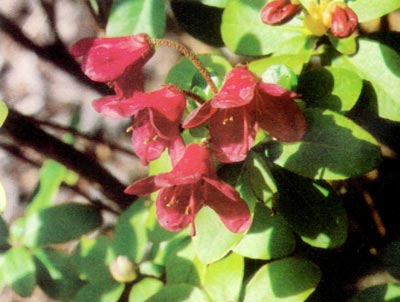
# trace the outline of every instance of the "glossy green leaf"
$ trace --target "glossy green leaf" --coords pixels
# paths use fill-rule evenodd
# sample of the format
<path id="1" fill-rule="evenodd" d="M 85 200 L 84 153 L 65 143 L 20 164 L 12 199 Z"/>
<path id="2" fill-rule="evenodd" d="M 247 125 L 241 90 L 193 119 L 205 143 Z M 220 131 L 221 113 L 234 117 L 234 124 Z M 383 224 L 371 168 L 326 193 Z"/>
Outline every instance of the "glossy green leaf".
<path id="1" fill-rule="evenodd" d="M 107 281 L 100 283 L 90 283 L 84 286 L 79 290 L 77 294 L 70 302 L 86 302 L 90 301 L 103 302 L 117 302 L 121 296 L 123 292 L 124 288 L 124 284 L 119 283 L 111 281 Z"/>
<path id="2" fill-rule="evenodd" d="M 360 22 L 365 22 L 373 20 L 378 18 L 395 10 L 400 8 L 400 0 L 358 0 L 356 1 L 349 1 L 348 4 L 350 8 L 352 8 L 357 15 Z"/>
<path id="3" fill-rule="evenodd" d="M 292 69 L 295 74 L 300 74 L 302 70 L 304 65 L 308 62 L 310 58 L 310 54 L 285 54 L 283 55 L 276 55 L 254 60 L 248 64 L 249 70 L 261 77 L 264 71 L 271 66 L 278 64 L 283 64 L 287 66 Z"/>
<path id="4" fill-rule="evenodd" d="M 400 301 L 400 284 L 389 283 L 387 284 L 383 284 L 370 287 L 357 293 L 351 300 L 351 302 L 396 302 Z"/>
<path id="5" fill-rule="evenodd" d="M 264 71 L 261 78 L 263 82 L 267 83 L 271 83 L 278 84 L 288 90 L 294 90 L 297 86 L 297 77 L 295 73 L 288 67 L 286 65 L 280 64 L 274 64 Z"/>
<path id="6" fill-rule="evenodd" d="M 221 29 L 223 39 L 227 47 L 235 53 L 252 56 L 265 55 L 276 51 L 280 49 L 282 44 L 294 37 L 300 37 L 301 40 L 306 41 L 307 37 L 300 21 L 297 17 L 290 22 L 280 26 L 273 26 L 262 23 L 260 15 L 262 8 L 266 2 L 265 0 L 237 0 L 231 2 L 225 9 L 223 15 Z M 292 53 L 297 53 L 299 42 L 293 45 L 296 49 Z"/>
<path id="7" fill-rule="evenodd" d="M 342 115 L 329 110 L 313 109 L 308 109 L 304 111 L 307 122 L 307 131 L 302 141 L 296 143 L 282 144 L 270 152 L 272 157 L 276 158 L 275 163 L 284 168 L 303 176 L 316 179 L 344 179 L 362 174 L 372 170 L 378 165 L 381 159 L 381 155 L 379 146 L 376 140 L 365 130 L 348 118 Z"/>
<path id="8" fill-rule="evenodd" d="M 225 7 L 233 0 L 201 0 L 199 1 L 206 5 L 218 7 L 224 8 Z"/>
<path id="9" fill-rule="evenodd" d="M 69 301 L 84 284 L 79 278 L 79 274 L 72 262 L 70 257 L 67 255 L 54 250 L 37 249 L 34 253 L 36 269 L 36 273 L 37 283 L 46 294 L 54 299 L 64 300 Z"/>
<path id="10" fill-rule="evenodd" d="M 0 127 L 2 126 L 6 119 L 8 114 L 8 108 L 6 104 L 2 101 L 0 101 Z"/>
<path id="11" fill-rule="evenodd" d="M 141 198 L 135 201 L 119 218 L 115 226 L 114 239 L 113 245 L 115 253 L 118 255 L 124 255 L 129 257 L 133 262 L 137 263 L 141 261 L 145 253 L 148 240 L 147 231 L 145 227 L 150 204 Z"/>
<path id="12" fill-rule="evenodd" d="M 361 93 L 362 87 L 363 86 L 362 79 L 354 72 L 347 69 L 331 67 L 326 67 L 324 68 L 319 68 L 302 74 L 299 79 L 298 91 L 301 95 L 303 99 L 309 107 L 317 107 L 340 112 L 349 111 L 356 103 Z"/>
<path id="13" fill-rule="evenodd" d="M 240 294 L 242 285 L 242 281 L 244 273 L 244 258 L 234 253 L 232 253 L 220 260 L 209 265 L 206 272 L 204 284 L 204 290 L 206 291 L 213 301 L 238 301 Z"/>
<path id="14" fill-rule="evenodd" d="M 250 229 L 241 240 L 238 245 L 234 247 L 233 251 L 248 258 L 268 260 L 276 258 L 281 258 L 290 255 L 294 250 L 296 241 L 293 232 L 284 218 L 279 215 L 273 215 L 271 210 L 270 210 L 261 204 L 257 204 L 256 206 L 252 224 Z"/>
<path id="15" fill-rule="evenodd" d="M 149 298 L 154 295 L 161 290 L 164 286 L 164 285 L 160 280 L 152 278 L 144 278 L 133 286 L 130 292 L 129 297 L 129 302 L 144 302 Z"/>
<path id="16" fill-rule="evenodd" d="M 31 254 L 26 248 L 22 247 L 14 247 L 7 251 L 5 255 L 4 260 L 2 267 L 6 283 L 11 286 L 14 291 L 18 294 L 24 297 L 30 296 L 36 284 L 35 271 L 35 265 Z"/>
<path id="17" fill-rule="evenodd" d="M 112 249 L 112 243 L 110 239 L 104 236 L 99 236 L 95 238 L 88 238 L 85 236 L 80 239 L 79 244 L 75 250 L 73 257 L 74 262 L 80 274 L 81 279 L 96 283 L 99 283 L 107 281 L 112 281 L 113 279 L 109 270 L 109 265 L 116 255 Z"/>
<path id="18" fill-rule="evenodd" d="M 102 217 L 99 210 L 92 206 L 74 203 L 67 203 L 46 208 L 34 213 L 27 217 L 24 226 L 23 243 L 30 247 L 39 246 L 43 246 L 51 244 L 62 243 L 78 238 L 82 235 L 91 231 L 101 226 L 102 222 Z"/>
<path id="19" fill-rule="evenodd" d="M 184 57 L 170 70 L 164 82 L 175 85 L 182 89 L 191 90 L 206 99 L 211 96 L 211 92 L 202 76 L 190 60 Z M 217 87 L 221 86 L 224 80 L 225 75 L 232 67 L 229 61 L 225 57 L 218 53 L 214 53 L 214 54 L 198 55 L 198 58 L 209 73 Z"/>
<path id="20" fill-rule="evenodd" d="M 206 266 L 199 261 L 194 247 L 189 238 L 183 241 L 174 251 L 169 252 L 166 263 L 166 279 L 168 284 L 178 284 L 182 283 L 189 284 L 196 286 L 200 286 L 201 285 Z"/>
<path id="21" fill-rule="evenodd" d="M 139 270 L 140 274 L 145 275 L 151 277 L 159 278 L 164 274 L 164 270 L 165 270 L 163 266 L 153 262 L 154 261 L 144 261 L 139 264 Z"/>
<path id="22" fill-rule="evenodd" d="M 40 210 L 50 206 L 56 193 L 58 192 L 59 188 L 65 177 L 67 173 L 67 169 L 59 163 L 53 160 L 46 160 L 43 164 L 39 174 L 39 182 L 36 189 L 36 192 L 33 197 L 26 210 L 25 215 L 27 216 Z"/>
<path id="23" fill-rule="evenodd" d="M 334 248 L 338 247 L 344 243 L 347 237 L 347 229 L 348 225 L 346 212 L 340 200 L 333 190 L 328 185 L 321 183 L 316 183 L 309 179 L 307 179 L 281 169 L 276 169 L 274 175 L 276 179 L 279 193 L 280 193 L 277 207 L 278 209 L 278 214 L 282 215 L 293 229 L 296 232 L 300 235 L 303 241 L 313 246 L 321 248 Z"/>
<path id="24" fill-rule="evenodd" d="M 346 55 L 351 55 L 355 53 L 356 53 L 358 46 L 357 39 L 353 36 L 352 36 L 345 38 L 337 38 L 332 35 L 328 35 L 329 40 L 335 49 L 339 52 Z"/>
<path id="25" fill-rule="evenodd" d="M 321 274 L 318 267 L 307 260 L 292 258 L 286 258 L 265 265 L 259 269 L 246 286 L 244 302 L 298 302 L 305 301 L 308 296 L 314 291 L 320 280 Z"/>
<path id="26" fill-rule="evenodd" d="M 7 245 L 9 237 L 9 232 L 7 223 L 5 221 L 1 215 L 0 218 L 0 249 L 5 246 Z"/>
<path id="27" fill-rule="evenodd" d="M 145 33 L 154 38 L 161 38 L 164 34 L 166 24 L 165 1 L 163 0 L 116 0 L 112 5 L 106 28 L 106 36 L 126 36 L 141 33 Z"/>
<path id="28" fill-rule="evenodd" d="M 196 223 L 196 236 L 193 237 L 193 240 L 197 255 L 201 262 L 208 264 L 217 261 L 226 255 L 239 241 L 243 237 L 243 233 L 236 234 L 229 231 L 223 224 L 216 213 L 210 208 L 204 206 L 198 214 L 195 221 Z"/>
<path id="29" fill-rule="evenodd" d="M 352 56 L 339 56 L 333 63 L 334 66 L 341 67 L 354 71 L 362 78 L 370 82 L 374 89 L 375 95 L 375 99 L 377 111 L 380 117 L 396 121 L 400 121 L 400 101 L 398 97 L 400 93 L 400 74 L 399 70 L 400 62 L 400 55 L 387 46 L 375 41 L 364 39 L 359 39 L 359 48 L 356 54 Z"/>
<path id="30" fill-rule="evenodd" d="M 176 302 L 207 302 L 209 301 L 203 292 L 198 288 L 191 285 L 185 284 L 178 284 L 176 285 L 167 285 L 161 289 L 158 293 L 146 300 L 146 302 L 169 302 L 173 301 Z"/>

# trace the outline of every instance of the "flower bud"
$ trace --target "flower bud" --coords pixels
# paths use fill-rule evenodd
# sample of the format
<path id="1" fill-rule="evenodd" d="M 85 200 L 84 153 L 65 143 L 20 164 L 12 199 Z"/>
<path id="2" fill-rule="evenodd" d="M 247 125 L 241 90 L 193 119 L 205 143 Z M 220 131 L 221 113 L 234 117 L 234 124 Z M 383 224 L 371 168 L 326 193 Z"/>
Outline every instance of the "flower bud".
<path id="1" fill-rule="evenodd" d="M 301 9 L 301 5 L 297 4 L 293 4 L 290 0 L 275 0 L 266 4 L 262 10 L 261 14 L 261 18 L 264 23 L 271 25 L 275 25 L 284 23 L 288 21 L 296 15 Z"/>
<path id="2" fill-rule="evenodd" d="M 131 262 L 127 256 L 121 256 L 122 255 L 119 256 L 113 260 L 109 267 L 110 272 L 114 279 L 119 282 L 124 283 L 134 281 L 137 277 L 136 269 L 135 264 Z"/>
<path id="3" fill-rule="evenodd" d="M 338 38 L 345 38 L 349 36 L 356 30 L 358 23 L 358 17 L 352 9 L 347 6 L 343 7 L 339 5 L 335 5 L 332 12 L 331 17 L 331 28 L 330 28 L 332 35 Z"/>

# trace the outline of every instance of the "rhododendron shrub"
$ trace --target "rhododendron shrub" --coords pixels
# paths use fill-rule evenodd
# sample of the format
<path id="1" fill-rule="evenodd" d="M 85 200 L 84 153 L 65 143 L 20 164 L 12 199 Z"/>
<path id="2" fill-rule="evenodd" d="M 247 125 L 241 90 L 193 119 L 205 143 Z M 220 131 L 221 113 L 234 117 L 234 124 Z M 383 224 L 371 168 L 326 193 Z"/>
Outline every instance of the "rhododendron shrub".
<path id="1" fill-rule="evenodd" d="M 353 194 L 347 180 L 355 181 L 380 166 L 382 158 L 379 140 L 367 122 L 379 119 L 392 123 L 400 123 L 400 81 L 396 67 L 400 65 L 396 35 L 369 35 L 364 30 L 365 23 L 384 16 L 400 7 L 400 1 L 356 0 L 228 0 L 170 1 L 171 12 L 165 8 L 165 1 L 118 0 L 113 2 L 104 31 L 95 37 L 85 37 L 71 45 L 70 54 L 80 65 L 82 73 L 92 81 L 108 85 L 110 93 L 92 101 L 93 110 L 106 119 L 117 119 L 127 125 L 125 137 L 149 175 L 138 180 L 133 162 L 126 161 L 136 179 L 120 191 L 130 201 L 110 227 L 110 236 L 99 232 L 90 237 L 81 235 L 100 228 L 102 218 L 97 208 L 80 204 L 49 206 L 32 202 L 27 215 L 13 231 L 11 252 L 4 255 L 6 271 L 17 271 L 4 279 L 21 295 L 29 295 L 37 282 L 49 296 L 62 301 L 209 302 L 326 301 L 338 298 L 328 296 L 339 288 L 331 260 L 337 262 L 354 228 L 349 228 L 348 206 L 343 204 L 344 197 Z M 144 71 L 155 55 L 163 62 L 165 46 L 182 54 L 158 86 L 147 89 Z M 197 54 L 179 41 L 164 38 L 177 35 L 165 35 L 167 14 L 195 38 L 214 47 L 212 52 Z M 74 239 L 79 241 L 71 256 L 48 247 L 52 245 Z M 30 236 L 47 224 L 64 230 L 60 237 L 53 232 Z M 390 264 L 398 240 L 381 259 Z M 371 216 L 380 232 L 385 233 L 372 205 Z M 386 287 L 396 298 L 397 285 L 391 284 Z M 63 213 L 74 218 L 70 220 L 56 219 Z M 375 245 L 364 248 L 375 253 Z M 122 206 L 123 200 L 112 200 Z M 185 18 L 189 10 L 192 20 Z"/>

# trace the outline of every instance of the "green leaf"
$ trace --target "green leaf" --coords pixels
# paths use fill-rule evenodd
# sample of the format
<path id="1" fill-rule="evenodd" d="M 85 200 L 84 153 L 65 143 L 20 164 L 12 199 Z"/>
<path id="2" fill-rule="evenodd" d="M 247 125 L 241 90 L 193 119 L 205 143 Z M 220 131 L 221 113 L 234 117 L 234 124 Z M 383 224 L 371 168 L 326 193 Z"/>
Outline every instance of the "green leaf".
<path id="1" fill-rule="evenodd" d="M 260 16 L 261 11 L 266 2 L 265 0 L 237 0 L 231 2 L 225 9 L 223 15 L 221 29 L 223 39 L 227 47 L 235 53 L 252 56 L 265 55 L 276 51 L 280 49 L 282 44 L 294 37 L 301 37 L 300 40 L 304 41 L 308 40 L 303 27 L 299 19 L 295 18 L 290 22 L 286 24 L 278 26 L 273 26 L 262 23 Z M 297 53 L 299 42 L 293 45 L 296 49 L 295 53 Z"/>
<path id="2" fill-rule="evenodd" d="M 288 90 L 294 90 L 297 86 L 297 77 L 295 73 L 288 67 L 286 65 L 280 64 L 274 64 L 264 71 L 262 75 L 262 81 L 266 83 L 271 83 L 278 84 Z"/>
<path id="3" fill-rule="evenodd" d="M 338 247 L 344 243 L 347 237 L 347 231 L 348 225 L 346 212 L 340 200 L 333 190 L 327 185 L 321 182 L 317 183 L 281 169 L 276 169 L 274 175 L 276 179 L 279 193 L 278 207 L 278 214 L 282 215 L 293 229 L 296 232 L 300 235 L 302 240 L 315 247 L 324 248 L 334 248 Z"/>
<path id="4" fill-rule="evenodd" d="M 54 206 L 38 211 L 27 217 L 24 226 L 24 233 L 22 239 L 25 245 L 32 247 L 49 245 L 50 244 L 63 243 L 78 238 L 82 235 L 91 231 L 101 226 L 102 222 L 102 217 L 99 210 L 92 206 L 74 203 L 68 203 Z"/>
<path id="5" fill-rule="evenodd" d="M 271 157 L 275 157 L 275 163 L 280 166 L 293 172 L 306 177 L 317 179 L 345 179 L 354 176 L 361 175 L 375 168 L 379 163 L 381 159 L 381 155 L 379 146 L 376 140 L 365 130 L 348 118 L 342 115 L 329 110 L 313 109 L 306 109 L 304 112 L 307 122 L 307 131 L 302 141 L 296 143 L 286 144 L 282 144 L 270 151 Z"/>
<path id="6" fill-rule="evenodd" d="M 24 297 L 30 296 L 36 284 L 35 271 L 35 267 L 33 259 L 30 253 L 26 248 L 22 247 L 14 247 L 6 252 L 3 263 L 2 268 L 4 275 L 6 283 L 11 286 L 14 291 L 18 294 Z"/>
<path id="7" fill-rule="evenodd" d="M 358 46 L 356 38 L 352 36 L 345 38 L 337 38 L 332 35 L 328 35 L 329 40 L 336 50 L 341 53 L 346 55 L 350 55 L 354 54 L 357 50 L 357 46 Z"/>
<path id="8" fill-rule="evenodd" d="M 208 264 L 217 261 L 226 255 L 239 241 L 243 237 L 244 233 L 237 234 L 230 232 L 223 224 L 215 212 L 211 209 L 207 207 L 203 207 L 198 214 L 196 218 L 196 235 L 192 238 L 198 257 L 202 263 Z"/>
<path id="9" fill-rule="evenodd" d="M 80 273 L 81 279 L 90 281 L 94 283 L 100 283 L 108 281 L 113 281 L 113 278 L 109 270 L 109 266 L 111 262 L 115 257 L 114 251 L 112 249 L 112 244 L 110 239 L 104 236 L 99 236 L 96 238 L 92 238 L 82 237 L 77 247 L 74 252 L 73 259 L 76 266 Z"/>
<path id="10" fill-rule="evenodd" d="M 223 8 L 227 6 L 232 0 L 201 0 L 199 1 L 205 5 L 213 6 Z"/>
<path id="11" fill-rule="evenodd" d="M 400 0 L 359 0 L 355 1 L 348 1 L 349 8 L 352 8 L 357 15 L 359 22 L 363 23 L 369 21 L 376 19 L 393 11 L 400 8 Z"/>
<path id="12" fill-rule="evenodd" d="M 296 241 L 293 232 L 283 217 L 279 215 L 273 215 L 271 210 L 270 210 L 261 204 L 257 204 L 254 213 L 253 221 L 250 229 L 241 240 L 238 245 L 234 247 L 233 251 L 248 258 L 269 260 L 276 258 L 281 258 L 290 255 L 294 250 Z"/>
<path id="13" fill-rule="evenodd" d="M 217 262 L 210 264 L 207 268 L 204 284 L 204 289 L 209 295 L 213 301 L 238 301 L 240 294 L 242 285 L 242 281 L 244 273 L 244 261 L 243 257 L 231 252 L 231 254 Z"/>
<path id="14" fill-rule="evenodd" d="M 0 127 L 2 126 L 5 121 L 8 114 L 8 108 L 6 104 L 2 101 L 0 101 Z"/>
<path id="15" fill-rule="evenodd" d="M 146 302 L 201 302 L 205 302 L 210 301 L 206 297 L 204 293 L 198 288 L 191 285 L 185 284 L 179 284 L 175 285 L 167 285 L 161 289 L 158 293 L 146 300 Z"/>
<path id="16" fill-rule="evenodd" d="M 365 39 L 359 39 L 359 48 L 356 54 L 352 56 L 341 56 L 334 60 L 333 65 L 339 67 L 354 71 L 362 78 L 371 83 L 375 91 L 377 111 L 380 117 L 396 121 L 400 121 L 400 102 L 398 97 L 400 93 L 400 55 L 390 48 L 378 42 Z"/>
<path id="17" fill-rule="evenodd" d="M 370 287 L 364 290 L 357 293 L 351 300 L 351 302 L 396 302 L 400 301 L 400 284 L 393 284 L 389 283 L 387 284 L 383 284 Z"/>
<path id="18" fill-rule="evenodd" d="M 79 278 L 79 273 L 75 268 L 69 256 L 54 250 L 37 249 L 34 253 L 36 269 L 36 273 L 37 283 L 48 296 L 56 299 L 69 301 L 84 284 Z"/>
<path id="19" fill-rule="evenodd" d="M 118 255 L 123 255 L 128 256 L 135 264 L 141 261 L 146 251 L 146 245 L 148 242 L 147 231 L 145 227 L 149 210 L 149 203 L 142 199 L 138 199 L 120 216 L 115 226 L 114 239 L 113 245 L 115 253 Z"/>
<path id="20" fill-rule="evenodd" d="M 295 74 L 300 74 L 302 70 L 304 65 L 310 60 L 311 55 L 307 53 L 306 54 L 300 53 L 302 54 L 289 54 L 269 56 L 264 58 L 258 59 L 253 61 L 248 64 L 249 70 L 261 77 L 264 71 L 268 68 L 274 65 L 278 64 L 282 64 L 287 66 L 292 69 Z"/>
<path id="21" fill-rule="evenodd" d="M 340 112 L 349 111 L 356 103 L 361 93 L 363 83 L 361 78 L 354 72 L 347 69 L 332 67 L 328 67 L 324 68 L 319 68 L 302 74 L 299 79 L 298 91 L 301 95 L 303 99 L 309 107 L 317 107 Z"/>
<path id="22" fill-rule="evenodd" d="M 129 302 L 144 302 L 149 298 L 154 295 L 162 289 L 164 285 L 160 280 L 151 278 L 144 278 L 133 286 L 130 292 L 129 297 Z"/>
<path id="23" fill-rule="evenodd" d="M 59 163 L 53 160 L 46 160 L 40 170 L 39 177 L 39 183 L 36 189 L 36 192 L 28 206 L 25 213 L 25 216 L 29 216 L 33 213 L 50 206 L 56 193 L 58 192 L 59 188 L 65 177 L 67 173 L 67 169 Z"/>
<path id="24" fill-rule="evenodd" d="M 1 182 L 0 184 L 0 213 L 1 215 L 4 211 L 6 206 L 6 193 L 2 184 Z"/>
<path id="25" fill-rule="evenodd" d="M 77 294 L 72 300 L 71 302 L 87 302 L 91 301 L 102 302 L 117 302 L 121 296 L 123 292 L 124 288 L 124 284 L 115 282 L 111 280 L 112 281 L 105 281 L 101 283 L 90 283 L 81 288 Z"/>
<path id="26" fill-rule="evenodd" d="M 3 292 L 3 290 L 7 284 L 7 282 L 5 274 L 4 267 L 3 269 L 5 259 L 5 255 L 4 253 L 0 253 L 0 292 Z"/>
<path id="27" fill-rule="evenodd" d="M 312 263 L 303 259 L 287 258 L 267 264 L 260 268 L 250 281 L 246 287 L 245 293 L 244 302 L 298 302 L 305 301 L 308 296 L 314 291 L 320 280 L 321 274 L 318 267 Z"/>
<path id="28" fill-rule="evenodd" d="M 106 36 L 126 36 L 141 33 L 145 33 L 154 38 L 161 38 L 164 34 L 166 24 L 165 1 L 163 0 L 117 0 L 113 2 L 106 28 Z"/>
<path id="29" fill-rule="evenodd" d="M 166 279 L 168 284 L 177 284 L 181 283 L 190 284 L 195 286 L 199 286 L 201 285 L 206 266 L 199 261 L 196 254 L 193 244 L 191 244 L 191 241 L 188 237 L 187 240 L 181 241 L 181 244 L 175 248 L 174 252 L 170 252 L 166 262 Z"/>
<path id="30" fill-rule="evenodd" d="M 2 247 L 6 246 L 8 242 L 9 232 L 7 223 L 5 221 L 1 215 L 0 217 L 0 249 L 1 251 Z"/>

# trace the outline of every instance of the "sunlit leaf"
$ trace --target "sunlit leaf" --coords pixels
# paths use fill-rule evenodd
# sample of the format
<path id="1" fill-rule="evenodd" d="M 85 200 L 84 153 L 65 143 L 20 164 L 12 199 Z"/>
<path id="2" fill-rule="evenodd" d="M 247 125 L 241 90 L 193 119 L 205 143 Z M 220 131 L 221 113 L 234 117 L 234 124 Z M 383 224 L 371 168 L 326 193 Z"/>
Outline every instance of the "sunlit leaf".
<path id="1" fill-rule="evenodd" d="M 149 298 L 146 302 L 172 302 L 170 301 L 179 302 L 207 302 L 209 301 L 206 297 L 204 293 L 198 288 L 191 285 L 185 284 L 179 284 L 175 285 L 167 285 L 161 289 L 158 293 Z"/>
<path id="2" fill-rule="evenodd" d="M 381 157 L 379 145 L 372 135 L 348 118 L 342 115 L 329 110 L 313 109 L 308 109 L 304 112 L 307 122 L 307 131 L 302 141 L 296 143 L 284 144 L 279 145 L 269 151 L 271 158 L 275 159 L 275 163 L 284 168 L 303 176 L 316 179 L 344 179 L 362 174 L 372 170 L 380 163 Z"/>
<path id="3" fill-rule="evenodd" d="M 106 28 L 106 36 L 126 36 L 141 33 L 145 33 L 154 38 L 158 38 L 163 37 L 166 23 L 165 4 L 165 0 L 117 0 L 113 2 Z"/>
<path id="4" fill-rule="evenodd" d="M 1 182 L 0 184 L 0 213 L 1 215 L 4 211 L 6 206 L 6 193 L 2 184 Z"/>
<path id="5" fill-rule="evenodd" d="M 365 22 L 373 20 L 378 18 L 390 12 L 394 11 L 400 7 L 400 0 L 359 0 L 355 1 L 349 1 L 348 3 L 349 7 L 353 9 L 357 15 L 360 22 Z"/>
<path id="6" fill-rule="evenodd" d="M 246 286 L 244 302 L 298 302 L 305 301 L 308 296 L 314 291 L 320 280 L 321 274 L 318 267 L 307 260 L 292 258 L 286 258 L 265 265 L 259 269 Z"/>
<path id="7" fill-rule="evenodd" d="M 154 295 L 162 289 L 164 285 L 160 280 L 152 278 L 144 278 L 133 286 L 130 292 L 129 297 L 129 302 L 143 302 L 147 301 L 147 299 Z"/>
<path id="8" fill-rule="evenodd" d="M 6 119 L 8 114 L 8 108 L 6 104 L 2 101 L 0 101 L 0 127 L 2 126 Z"/>

